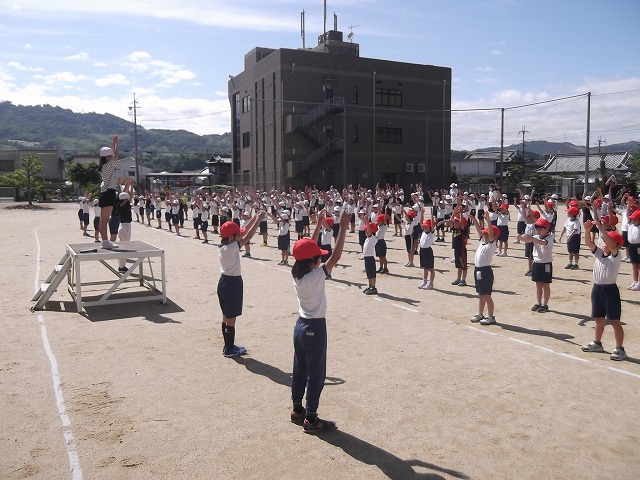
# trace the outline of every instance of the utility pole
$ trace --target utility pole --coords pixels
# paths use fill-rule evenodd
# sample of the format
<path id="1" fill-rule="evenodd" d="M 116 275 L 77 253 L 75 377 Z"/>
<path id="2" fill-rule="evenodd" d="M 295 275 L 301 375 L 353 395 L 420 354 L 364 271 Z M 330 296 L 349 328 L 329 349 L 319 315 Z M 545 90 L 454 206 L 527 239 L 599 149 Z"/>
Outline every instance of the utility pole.
<path id="1" fill-rule="evenodd" d="M 523 124 L 521 131 L 518 132 L 518 135 L 522 135 L 522 168 L 523 180 L 524 178 L 526 169 L 525 168 L 525 144 L 526 146 L 525 138 L 525 134 L 530 132 L 526 130 L 526 128 Z"/>
<path id="2" fill-rule="evenodd" d="M 600 159 L 600 175 L 603 183 L 604 182 L 606 181 L 605 178 L 607 174 L 606 169 L 606 164 L 605 160 L 606 156 L 606 153 L 602 152 L 601 149 L 601 145 L 607 141 L 603 140 L 600 136 L 598 142 L 598 152 Z"/>
<path id="3" fill-rule="evenodd" d="M 129 113 L 133 112 L 134 122 L 134 142 L 135 178 L 136 184 L 139 184 L 139 179 L 138 158 L 139 157 L 138 150 L 138 137 L 137 133 L 138 131 L 137 126 L 138 128 L 137 121 L 137 105 L 138 103 L 135 98 L 135 92 L 134 94 L 134 98 L 132 106 L 129 106 Z"/>

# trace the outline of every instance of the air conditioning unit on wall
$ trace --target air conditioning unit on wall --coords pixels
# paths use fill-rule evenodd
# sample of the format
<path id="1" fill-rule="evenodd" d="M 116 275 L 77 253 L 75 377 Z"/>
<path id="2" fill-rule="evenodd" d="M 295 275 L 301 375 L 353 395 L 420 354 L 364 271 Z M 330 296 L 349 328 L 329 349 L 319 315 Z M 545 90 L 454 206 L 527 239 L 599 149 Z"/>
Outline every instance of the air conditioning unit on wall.
<path id="1" fill-rule="evenodd" d="M 419 163 L 417 166 L 417 172 L 420 173 L 425 173 L 426 169 L 426 165 L 423 163 Z"/>
<path id="2" fill-rule="evenodd" d="M 414 164 L 412 163 L 406 163 L 405 166 L 405 173 L 413 173 L 414 171 Z"/>

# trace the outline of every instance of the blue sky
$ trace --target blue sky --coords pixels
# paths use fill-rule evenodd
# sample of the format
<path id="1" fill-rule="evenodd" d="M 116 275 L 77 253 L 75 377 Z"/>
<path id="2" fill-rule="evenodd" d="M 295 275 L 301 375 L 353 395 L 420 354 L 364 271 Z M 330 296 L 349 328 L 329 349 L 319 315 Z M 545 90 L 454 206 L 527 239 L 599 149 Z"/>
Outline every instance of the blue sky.
<path id="1" fill-rule="evenodd" d="M 244 55 L 254 47 L 301 48 L 300 11 L 305 10 L 307 47 L 314 46 L 323 28 L 323 0 L 0 0 L 0 101 L 7 100 L 19 105 L 51 104 L 79 112 L 110 113 L 127 119 L 134 92 L 140 106 L 138 121 L 145 128 L 185 129 L 201 134 L 230 132 L 230 119 L 227 89 L 228 76 L 242 71 Z M 591 117 L 591 146 L 600 138 L 608 144 L 640 139 L 640 3 L 635 0 L 393 0 L 327 0 L 327 30 L 332 28 L 334 11 L 338 16 L 338 27 L 346 36 L 352 29 L 362 57 L 450 67 L 453 71 L 453 110 L 505 108 L 505 146 L 522 140 L 523 126 L 526 140 L 566 141 L 584 146 L 586 134 L 587 101 L 585 96 L 524 108 L 512 108 L 592 92 Z M 500 145 L 500 112 L 453 112 L 452 117 L 452 147 L 458 150 Z"/>

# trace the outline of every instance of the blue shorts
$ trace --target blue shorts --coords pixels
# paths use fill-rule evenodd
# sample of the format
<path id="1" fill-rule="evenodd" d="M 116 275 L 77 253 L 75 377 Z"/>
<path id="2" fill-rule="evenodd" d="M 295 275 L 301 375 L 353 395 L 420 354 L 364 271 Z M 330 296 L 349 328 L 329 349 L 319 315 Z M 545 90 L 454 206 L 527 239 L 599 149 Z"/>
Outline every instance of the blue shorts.
<path id="1" fill-rule="evenodd" d="M 581 239 L 579 234 L 575 234 L 571 236 L 567 242 L 567 249 L 568 253 L 573 254 L 579 254 L 581 242 Z"/>
<path id="2" fill-rule="evenodd" d="M 208 227 L 208 222 L 206 221 L 201 221 L 200 224 L 202 232 L 206 232 Z"/>
<path id="3" fill-rule="evenodd" d="M 509 229 L 508 225 L 504 225 L 502 226 L 498 226 L 499 232 L 498 241 L 506 242 L 509 238 Z"/>
<path id="4" fill-rule="evenodd" d="M 608 320 L 620 320 L 621 316 L 621 303 L 619 290 L 617 284 L 604 284 L 606 285 L 593 284 L 591 295 L 592 313 L 592 317 L 596 318 L 600 318 L 604 317 Z"/>
<path id="5" fill-rule="evenodd" d="M 361 247 L 363 246 L 366 239 L 366 230 L 360 230 L 358 231 L 359 239 L 359 244 Z"/>
<path id="6" fill-rule="evenodd" d="M 180 221 L 179 214 L 171 214 L 172 224 L 174 225 L 178 225 Z"/>
<path id="7" fill-rule="evenodd" d="M 109 230 L 111 235 L 116 235 L 118 232 L 120 225 L 120 216 L 118 215 L 112 215 L 109 220 Z"/>
<path id="8" fill-rule="evenodd" d="M 296 220 L 295 223 L 295 229 L 296 233 L 302 233 L 304 230 L 304 224 L 303 220 Z"/>
<path id="9" fill-rule="evenodd" d="M 494 281 L 494 274 L 491 266 L 485 266 L 487 267 L 474 268 L 475 289 L 478 295 L 491 295 Z"/>
<path id="10" fill-rule="evenodd" d="M 268 224 L 266 220 L 264 220 L 260 222 L 259 227 L 259 233 L 262 234 L 267 234 L 268 232 Z"/>
<path id="11" fill-rule="evenodd" d="M 222 274 L 219 280 L 217 288 L 217 293 L 221 310 L 225 318 L 234 318 L 239 316 L 242 314 L 243 294 L 243 280 L 241 276 L 229 276 Z"/>
<path id="12" fill-rule="evenodd" d="M 430 247 L 426 248 L 419 248 L 420 264 L 420 268 L 433 269 L 434 267 L 434 260 L 433 249 Z"/>
<path id="13" fill-rule="evenodd" d="M 94 217 L 93 222 L 93 226 L 95 231 L 99 230 L 100 226 L 100 217 Z"/>
<path id="14" fill-rule="evenodd" d="M 366 256 L 368 257 L 364 257 L 364 262 L 367 279 L 372 279 L 376 278 L 376 264 L 375 257 L 371 256 Z"/>
<path id="15" fill-rule="evenodd" d="M 630 263 L 635 264 L 640 264 L 640 244 L 629 244 L 628 249 L 629 247 L 629 251 Z"/>
<path id="16" fill-rule="evenodd" d="M 85 225 L 88 225 L 89 223 L 89 213 L 82 213 L 82 220 Z"/>
<path id="17" fill-rule="evenodd" d="M 283 251 L 288 251 L 290 246 L 290 233 L 288 232 L 284 235 L 279 235 L 278 238 L 278 250 Z"/>
<path id="18" fill-rule="evenodd" d="M 538 263 L 534 262 L 532 269 L 532 281 L 539 283 L 545 283 L 549 284 L 552 283 L 553 265 L 552 263 Z"/>
<path id="19" fill-rule="evenodd" d="M 383 239 L 379 239 L 375 246 L 375 253 L 377 257 L 386 257 L 387 252 L 387 248 L 386 241 Z"/>

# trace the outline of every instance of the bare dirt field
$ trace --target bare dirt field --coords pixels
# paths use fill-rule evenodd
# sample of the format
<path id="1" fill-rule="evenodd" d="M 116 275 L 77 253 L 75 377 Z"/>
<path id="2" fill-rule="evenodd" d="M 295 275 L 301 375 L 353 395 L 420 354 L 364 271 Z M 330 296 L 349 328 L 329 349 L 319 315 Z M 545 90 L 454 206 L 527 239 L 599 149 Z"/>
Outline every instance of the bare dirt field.
<path id="1" fill-rule="evenodd" d="M 594 323 L 590 317 L 591 253 L 583 246 L 580 270 L 565 270 L 567 256 L 565 243 L 554 246 L 554 275 L 548 313 L 531 312 L 536 290 L 526 272 L 523 245 L 510 244 L 509 256 L 494 258 L 496 318 L 499 324 L 485 327 L 468 322 L 478 307 L 471 273 L 468 287 L 455 287 L 450 244 L 436 244 L 436 291 L 418 290 L 423 271 L 405 266 L 404 239 L 387 235 L 390 274 L 378 277 L 379 296 L 362 295 L 367 284 L 355 234 L 348 234 L 343 257 L 327 284 L 329 338 L 327 379 L 320 403 L 320 416 L 337 421 L 339 429 L 321 436 L 305 435 L 300 427 L 289 422 L 293 327 L 298 313 L 289 268 L 276 265 L 280 259 L 272 226 L 269 247 L 260 247 L 256 237 L 249 258 L 243 258 L 244 312 L 237 322 L 237 343 L 248 348 L 249 355 L 233 360 L 222 356 L 221 315 L 215 290 L 219 274 L 217 235 L 209 246 L 196 241 L 189 221 L 182 237 L 134 222 L 132 238 L 166 250 L 168 304 L 153 302 L 90 308 L 79 315 L 64 283 L 42 311 L 30 312 L 31 297 L 65 252 L 66 244 L 84 242 L 93 249 L 93 239 L 81 236 L 74 204 L 47 205 L 34 211 L 0 206 L 3 258 L 0 368 L 2 435 L 0 442 L 0 478 L 5 479 L 456 479 L 639 479 L 640 471 L 640 292 L 629 291 L 631 265 L 623 262 L 619 279 L 628 361 L 612 362 L 607 354 L 582 353 L 580 345 L 593 340 Z M 603 341 L 607 353 L 615 347 L 611 327 L 607 327 Z M 472 261 L 477 238 L 474 233 L 468 247 Z M 104 268 L 105 279 L 116 278 Z M 97 261 L 93 275 L 101 275 Z"/>

